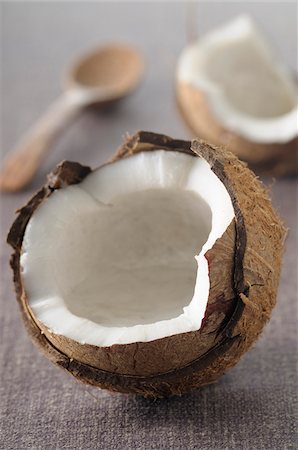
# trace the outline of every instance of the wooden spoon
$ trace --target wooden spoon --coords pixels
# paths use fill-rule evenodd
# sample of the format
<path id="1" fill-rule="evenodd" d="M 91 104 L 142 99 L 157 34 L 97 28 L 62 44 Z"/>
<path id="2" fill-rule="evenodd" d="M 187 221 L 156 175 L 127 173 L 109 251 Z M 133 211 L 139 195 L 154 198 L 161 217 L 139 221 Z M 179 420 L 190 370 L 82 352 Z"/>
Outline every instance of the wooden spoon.
<path id="1" fill-rule="evenodd" d="M 66 78 L 66 90 L 62 95 L 49 109 L 46 113 L 21 141 L 15 150 L 7 155 L 0 173 L 0 190 L 5 191 L 17 191 L 24 187 L 31 181 L 48 149 L 51 143 L 61 129 L 83 108 L 92 104 L 100 106 L 120 100 L 134 89 L 140 80 L 144 67 L 143 59 L 136 51 L 128 47 L 116 44 L 103 47 L 83 56 L 74 65 Z"/>

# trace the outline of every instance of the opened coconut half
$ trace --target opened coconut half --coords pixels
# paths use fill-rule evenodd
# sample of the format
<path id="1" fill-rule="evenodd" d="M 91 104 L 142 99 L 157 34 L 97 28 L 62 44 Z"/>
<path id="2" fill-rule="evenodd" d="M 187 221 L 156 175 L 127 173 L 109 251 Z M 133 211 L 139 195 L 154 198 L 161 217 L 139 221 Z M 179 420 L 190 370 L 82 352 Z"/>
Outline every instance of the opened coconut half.
<path id="1" fill-rule="evenodd" d="M 15 250 L 11 261 L 17 295 L 28 331 L 50 359 L 83 382 L 111 390 L 157 397 L 179 394 L 215 381 L 229 368 L 233 366 L 257 338 L 270 315 L 276 299 L 284 237 L 284 229 L 269 200 L 266 192 L 254 175 L 232 154 L 197 139 L 191 143 L 148 132 L 140 132 L 126 141 L 110 162 L 94 170 L 66 160 L 50 175 L 46 184 L 20 211 L 7 239 Z"/>
<path id="2" fill-rule="evenodd" d="M 266 41 L 249 16 L 240 16 L 231 22 L 212 31 L 197 41 L 186 47 L 179 58 L 177 72 L 177 100 L 183 116 L 194 133 L 215 144 L 224 145 L 245 161 L 256 170 L 274 175 L 298 174 L 298 126 L 297 83 L 293 76 L 275 56 Z"/>

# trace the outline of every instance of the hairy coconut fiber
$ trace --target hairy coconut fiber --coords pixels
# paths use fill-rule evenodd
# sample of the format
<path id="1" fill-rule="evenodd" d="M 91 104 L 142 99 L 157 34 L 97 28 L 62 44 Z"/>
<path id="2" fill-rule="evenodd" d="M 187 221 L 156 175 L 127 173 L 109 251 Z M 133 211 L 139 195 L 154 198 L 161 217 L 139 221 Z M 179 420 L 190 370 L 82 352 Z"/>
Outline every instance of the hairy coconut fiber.
<path id="1" fill-rule="evenodd" d="M 284 143 L 260 143 L 251 141 L 236 133 L 223 127 L 214 116 L 211 112 L 205 94 L 196 87 L 193 87 L 187 83 L 179 81 L 176 88 L 177 102 L 182 115 L 188 125 L 195 135 L 198 135 L 215 145 L 225 146 L 240 158 L 248 163 L 250 167 L 258 173 L 267 174 L 273 176 L 298 175 L 298 137 Z"/>
<path id="2" fill-rule="evenodd" d="M 192 389 L 215 381 L 237 362 L 256 340 L 268 319 L 275 304 L 280 271 L 285 231 L 271 204 L 265 189 L 250 170 L 233 154 L 198 140 L 191 142 L 174 140 L 166 136 L 145 132 L 140 132 L 126 140 L 108 165 L 121 158 L 128 158 L 136 152 L 160 150 L 184 152 L 192 156 L 206 159 L 229 193 L 234 207 L 235 218 L 223 235 L 207 253 L 210 275 L 210 292 L 205 316 L 200 330 L 167 337 L 152 341 L 102 347 L 81 344 L 65 337 L 53 334 L 32 315 L 22 283 L 20 268 L 20 256 L 25 229 L 35 209 L 57 189 L 62 189 L 68 185 L 80 183 L 92 170 L 88 167 L 66 161 L 61 163 L 49 177 L 48 181 L 36 195 L 20 210 L 8 236 L 8 242 L 14 249 L 11 262 L 17 296 L 28 332 L 50 360 L 83 382 L 114 391 L 139 394 L 149 397 L 162 397 L 182 394 Z"/>

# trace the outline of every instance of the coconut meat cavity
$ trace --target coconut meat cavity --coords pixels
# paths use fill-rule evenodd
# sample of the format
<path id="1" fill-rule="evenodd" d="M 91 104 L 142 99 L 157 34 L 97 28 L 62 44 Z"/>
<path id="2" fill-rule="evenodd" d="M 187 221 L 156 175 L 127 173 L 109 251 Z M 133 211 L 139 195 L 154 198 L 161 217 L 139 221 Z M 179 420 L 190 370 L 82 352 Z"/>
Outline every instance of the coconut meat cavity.
<path id="1" fill-rule="evenodd" d="M 53 333 L 60 334 L 78 342 L 102 346 L 150 341 L 172 335 L 200 329 L 207 305 L 209 290 L 208 264 L 205 254 L 224 232 L 233 219 L 234 213 L 230 197 L 224 186 L 204 159 L 173 151 L 156 150 L 152 152 L 143 152 L 104 166 L 87 176 L 83 182 L 56 191 L 39 207 L 30 220 L 24 236 L 21 259 L 22 279 L 32 314 Z"/>

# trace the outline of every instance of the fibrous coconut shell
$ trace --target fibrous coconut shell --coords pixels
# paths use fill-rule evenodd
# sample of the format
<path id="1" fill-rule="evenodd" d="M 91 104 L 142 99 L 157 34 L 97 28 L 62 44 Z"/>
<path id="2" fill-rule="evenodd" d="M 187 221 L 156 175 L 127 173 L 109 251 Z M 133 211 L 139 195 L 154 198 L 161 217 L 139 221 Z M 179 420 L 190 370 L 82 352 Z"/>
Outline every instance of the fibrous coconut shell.
<path id="1" fill-rule="evenodd" d="M 167 337 L 153 341 L 101 347 L 78 343 L 65 337 L 52 333 L 32 315 L 22 281 L 20 258 L 23 237 L 29 220 L 38 206 L 44 202 L 56 190 L 81 181 L 91 172 L 90 168 L 73 162 L 65 161 L 58 165 L 39 192 L 20 210 L 8 236 L 8 243 L 15 249 L 11 260 L 17 297 L 26 327 L 33 340 L 43 351 L 50 360 L 83 382 L 114 391 L 139 394 L 149 397 L 161 397 L 180 394 L 215 381 L 237 362 L 256 340 L 268 319 L 275 304 L 279 279 L 285 231 L 278 216 L 272 207 L 267 192 L 252 172 L 230 152 L 197 139 L 192 142 L 172 139 L 166 136 L 147 132 L 140 132 L 126 139 L 108 165 L 121 158 L 128 158 L 138 152 L 159 150 L 175 151 L 206 159 L 213 171 L 223 183 L 230 194 L 236 217 L 222 236 L 207 253 L 210 275 L 210 292 L 205 316 L 200 330 Z"/>
<path id="2" fill-rule="evenodd" d="M 217 146 L 224 146 L 240 158 L 248 163 L 250 168 L 260 174 L 274 176 L 278 177 L 287 175 L 292 176 L 298 174 L 298 136 L 285 143 L 262 143 L 251 141 L 231 130 L 226 129 L 214 116 L 211 111 L 205 93 L 197 87 L 193 87 L 188 83 L 179 80 L 177 83 L 176 92 L 177 100 L 179 109 L 185 121 L 195 135 L 201 137 Z"/>

